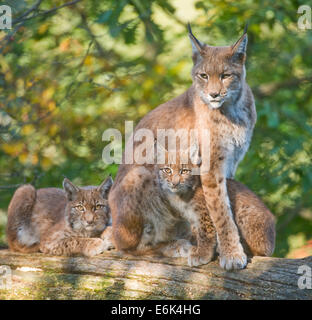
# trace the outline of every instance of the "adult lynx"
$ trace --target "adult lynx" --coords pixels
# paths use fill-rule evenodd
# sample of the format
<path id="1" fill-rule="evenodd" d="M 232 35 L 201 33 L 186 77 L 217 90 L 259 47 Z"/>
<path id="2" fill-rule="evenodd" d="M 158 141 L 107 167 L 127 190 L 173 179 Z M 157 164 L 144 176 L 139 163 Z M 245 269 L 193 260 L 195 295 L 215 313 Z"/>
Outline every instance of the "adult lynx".
<path id="1" fill-rule="evenodd" d="M 91 256 L 98 254 L 111 247 L 111 244 L 101 239 L 100 236 L 104 236 L 106 232 L 110 232 L 108 226 L 111 222 L 110 212 L 107 201 L 108 192 L 113 182 L 110 176 L 98 187 L 77 187 L 65 178 L 63 184 L 64 190 L 56 188 L 45 188 L 36 190 L 32 185 L 25 185 L 16 190 L 10 203 L 8 210 L 7 239 L 11 250 L 23 252 L 33 252 L 40 251 L 47 254 L 62 255 L 72 255 L 77 254 Z"/>
<path id="2" fill-rule="evenodd" d="M 245 65 L 247 42 L 247 36 L 246 31 L 237 42 L 231 46 L 215 47 L 207 45 L 196 39 L 189 28 L 189 36 L 192 44 L 194 65 L 192 71 L 193 84 L 185 93 L 161 105 L 146 115 L 136 127 L 136 131 L 143 128 L 150 129 L 157 137 L 157 129 L 174 129 L 199 130 L 206 129 L 210 132 L 209 141 L 199 139 L 200 152 L 208 146 L 210 150 L 210 170 L 206 172 L 201 172 L 200 179 L 206 205 L 217 233 L 218 245 L 220 257 L 220 265 L 226 269 L 240 269 L 245 267 L 247 262 L 246 255 L 241 244 L 238 229 L 233 218 L 227 189 L 226 178 L 233 178 L 238 164 L 242 159 L 249 146 L 256 119 L 256 113 L 253 95 L 245 80 Z M 109 196 L 109 203 L 112 211 L 114 239 L 118 249 L 135 251 L 140 244 L 144 228 L 145 221 L 138 207 L 140 203 L 150 197 L 145 191 L 146 181 L 153 180 L 153 165 L 121 164 L 116 179 Z"/>

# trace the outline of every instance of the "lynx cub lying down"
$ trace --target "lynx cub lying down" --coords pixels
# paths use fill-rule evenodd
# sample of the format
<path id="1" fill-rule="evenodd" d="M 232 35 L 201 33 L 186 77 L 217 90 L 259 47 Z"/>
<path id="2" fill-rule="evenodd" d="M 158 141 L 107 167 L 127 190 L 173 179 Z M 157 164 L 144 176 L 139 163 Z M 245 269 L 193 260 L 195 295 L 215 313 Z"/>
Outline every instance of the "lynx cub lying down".
<path id="1" fill-rule="evenodd" d="M 56 188 L 44 188 L 36 190 L 32 185 L 24 185 L 17 189 L 9 205 L 8 212 L 7 237 L 10 249 L 15 251 L 26 252 L 35 252 L 40 251 L 47 254 L 60 255 L 78 255 L 93 256 L 101 253 L 105 250 L 112 248 L 112 245 L 109 240 L 101 240 L 101 236 L 107 238 L 107 234 L 111 234 L 111 227 L 106 227 L 111 225 L 111 217 L 107 199 L 109 191 L 113 182 L 110 176 L 99 186 L 77 187 L 65 177 L 63 184 L 64 190 Z"/>

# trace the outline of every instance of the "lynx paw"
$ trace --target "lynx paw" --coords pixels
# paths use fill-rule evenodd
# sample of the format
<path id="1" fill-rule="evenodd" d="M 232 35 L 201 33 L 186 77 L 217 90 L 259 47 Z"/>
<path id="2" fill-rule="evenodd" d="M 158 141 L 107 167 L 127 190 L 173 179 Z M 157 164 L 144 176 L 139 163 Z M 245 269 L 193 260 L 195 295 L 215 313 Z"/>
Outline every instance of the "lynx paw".
<path id="1" fill-rule="evenodd" d="M 181 239 L 176 242 L 179 244 L 177 250 L 177 256 L 180 257 L 188 257 L 191 247 L 192 249 L 192 244 L 187 240 Z"/>
<path id="2" fill-rule="evenodd" d="M 176 257 L 174 258 L 181 257 L 188 257 L 189 253 L 190 250 L 192 246 L 190 242 L 188 240 L 182 239 L 180 239 L 175 241 L 161 250 L 164 256 L 171 257 Z"/>
<path id="3" fill-rule="evenodd" d="M 112 231 L 112 227 L 110 226 L 108 226 L 102 234 L 101 237 L 102 241 L 103 239 L 104 245 L 104 250 L 110 250 L 115 249 L 115 247 L 112 240 L 113 238 Z"/>
<path id="4" fill-rule="evenodd" d="M 108 251 L 111 250 L 115 249 L 115 247 L 111 240 L 109 239 L 105 239 L 103 240 L 104 244 L 104 250 Z"/>
<path id="5" fill-rule="evenodd" d="M 247 263 L 247 257 L 242 248 L 236 251 L 238 252 L 227 254 L 220 254 L 220 265 L 223 269 L 228 270 L 244 269 L 246 267 Z"/>
<path id="6" fill-rule="evenodd" d="M 101 254 L 105 249 L 105 243 L 102 239 L 98 238 L 93 238 L 95 239 L 90 239 L 86 245 L 86 246 L 83 251 L 84 255 L 89 257 Z"/>
<path id="7" fill-rule="evenodd" d="M 195 246 L 193 246 L 190 251 L 188 257 L 188 265 L 192 267 L 193 266 L 197 266 L 207 264 L 213 259 L 213 250 L 202 250 Z"/>

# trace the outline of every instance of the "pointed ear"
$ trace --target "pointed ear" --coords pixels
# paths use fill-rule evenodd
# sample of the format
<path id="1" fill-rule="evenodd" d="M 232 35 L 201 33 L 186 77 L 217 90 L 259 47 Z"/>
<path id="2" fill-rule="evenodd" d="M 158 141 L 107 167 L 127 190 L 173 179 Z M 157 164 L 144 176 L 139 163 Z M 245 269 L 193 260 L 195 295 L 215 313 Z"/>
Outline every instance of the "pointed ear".
<path id="1" fill-rule="evenodd" d="M 198 59 L 203 53 L 204 43 L 201 42 L 193 35 L 190 24 L 188 22 L 187 26 L 188 30 L 188 34 L 191 42 L 193 55 L 192 56 L 192 57 L 194 64 L 198 61 Z"/>
<path id="2" fill-rule="evenodd" d="M 244 31 L 243 35 L 232 45 L 232 56 L 235 61 L 240 63 L 244 63 L 246 59 L 247 44 L 248 42 L 247 29 L 248 25 L 246 25 Z"/>
<path id="3" fill-rule="evenodd" d="M 65 178 L 64 177 L 63 184 L 63 188 L 66 193 L 68 200 L 71 201 L 75 198 L 79 190 L 79 188 L 72 183 L 69 179 Z"/>
<path id="4" fill-rule="evenodd" d="M 108 198 L 108 194 L 113 184 L 113 180 L 110 174 L 101 184 L 97 189 L 101 194 L 104 199 L 106 199 Z"/>

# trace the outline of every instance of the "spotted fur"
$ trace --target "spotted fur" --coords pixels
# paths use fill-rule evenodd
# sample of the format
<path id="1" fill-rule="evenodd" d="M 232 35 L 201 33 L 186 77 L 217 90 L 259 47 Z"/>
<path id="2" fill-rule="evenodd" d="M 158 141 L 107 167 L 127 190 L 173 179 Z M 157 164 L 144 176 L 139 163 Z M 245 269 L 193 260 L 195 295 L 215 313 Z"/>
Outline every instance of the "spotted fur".
<path id="1" fill-rule="evenodd" d="M 204 129 L 209 131 L 209 141 L 200 138 L 199 143 L 200 153 L 206 147 L 210 149 L 209 171 L 201 171 L 200 182 L 206 206 L 216 231 L 220 258 L 220 266 L 228 270 L 244 268 L 248 261 L 241 242 L 241 237 L 231 209 L 227 180 L 234 177 L 236 169 L 249 147 L 256 119 L 256 112 L 254 100 L 251 90 L 245 80 L 246 75 L 245 66 L 247 42 L 247 36 L 246 32 L 233 46 L 215 47 L 204 44 L 196 39 L 190 30 L 189 34 L 191 39 L 194 65 L 192 71 L 193 84 L 185 93 L 159 106 L 146 115 L 139 123 L 135 130 L 146 128 L 152 130 L 156 138 L 158 129 L 174 129 L 199 130 Z M 144 238 L 145 223 L 150 212 L 149 208 L 157 203 L 159 196 L 153 184 L 154 179 L 154 165 L 122 164 L 119 169 L 116 179 L 109 196 L 109 203 L 112 211 L 113 221 L 113 236 L 118 249 L 136 251 Z M 171 226 L 172 213 L 168 218 L 168 210 L 167 206 L 162 206 L 157 219 L 166 221 Z M 155 224 L 153 232 L 160 237 L 168 233 L 160 230 L 164 224 Z M 135 142 L 134 149 L 138 146 L 139 142 Z"/>
<path id="2" fill-rule="evenodd" d="M 72 255 L 77 254 L 91 256 L 101 253 L 105 249 L 112 247 L 112 244 L 99 237 L 111 222 L 111 217 L 107 199 L 109 190 L 112 184 L 110 176 L 98 187 L 77 187 L 65 178 L 63 185 L 65 190 L 54 188 L 45 188 L 36 190 L 32 185 L 25 185 L 17 189 L 10 203 L 8 210 L 7 239 L 11 250 L 23 252 L 33 252 L 40 251 L 47 254 L 60 255 Z"/>

